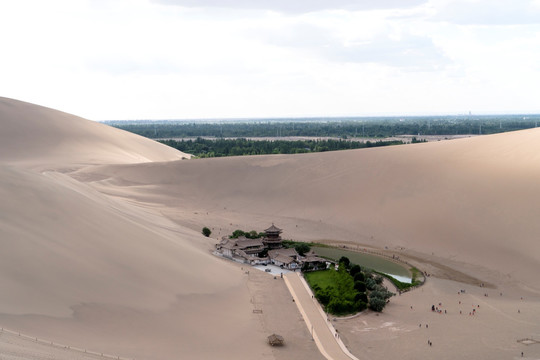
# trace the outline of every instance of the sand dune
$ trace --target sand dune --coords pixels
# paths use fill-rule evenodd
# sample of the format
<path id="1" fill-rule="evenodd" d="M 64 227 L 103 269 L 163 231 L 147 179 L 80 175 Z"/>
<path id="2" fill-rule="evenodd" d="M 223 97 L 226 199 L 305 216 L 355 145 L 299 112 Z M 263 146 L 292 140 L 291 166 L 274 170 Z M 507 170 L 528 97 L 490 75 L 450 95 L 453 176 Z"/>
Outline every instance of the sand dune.
<path id="1" fill-rule="evenodd" d="M 289 156 L 242 157 L 161 164 L 106 166 L 81 171 L 72 175 L 83 181 L 97 177 L 103 180 L 91 182 L 100 191 L 123 196 L 134 196 L 142 201 L 161 204 L 192 215 L 182 223 L 198 227 L 204 224 L 225 228 L 229 231 L 234 227 L 248 228 L 264 226 L 270 219 L 286 228 L 289 236 L 306 240 L 339 239 L 382 248 L 404 247 L 412 251 L 477 265 L 506 274 L 516 281 L 521 281 L 540 291 L 540 282 L 535 273 L 540 260 L 540 246 L 536 238 L 540 231 L 540 222 L 536 221 L 540 214 L 540 165 L 540 129 L 451 141 L 375 149 Z M 137 184 L 138 191 L 128 194 L 124 183 Z"/>
<path id="2" fill-rule="evenodd" d="M 253 314 L 255 290 L 246 283 L 255 281 L 236 265 L 211 256 L 213 242 L 195 231 L 181 227 L 161 215 L 157 209 L 111 198 L 68 176 L 64 172 L 103 163 L 129 163 L 180 159 L 184 154 L 146 139 L 52 110 L 3 98 L 0 104 L 0 119 L 2 127 L 0 146 L 0 289 L 0 326 L 36 337 L 94 351 L 140 359 L 201 358 L 218 358 L 224 353 L 233 358 L 244 359 L 273 355 L 265 341 L 268 331 L 292 329 L 286 321 L 276 322 L 273 329 L 266 329 L 261 322 L 261 315 Z M 26 356 L 30 359 L 40 359 L 40 348 L 29 347 Z M 300 346 L 296 352 L 317 355 L 316 348 L 308 343 L 307 351 Z M 296 337 L 308 339 L 307 331 L 301 328 Z M 264 308 L 271 315 L 274 305 L 270 304 Z M 17 355 L 24 357 L 24 349 L 17 348 Z M 291 304 L 288 313 L 296 314 Z M 281 288 L 281 297 L 289 298 Z"/>
<path id="3" fill-rule="evenodd" d="M 251 358 L 300 359 L 321 358 L 282 282 L 262 272 L 246 274 L 246 269 L 210 255 L 214 239 L 237 228 L 262 230 L 272 222 L 283 228 L 285 237 L 374 247 L 403 256 L 434 275 L 424 288 L 393 299 L 381 319 L 369 313 L 345 323 L 336 324 L 355 354 L 378 360 L 409 350 L 405 358 L 431 358 L 460 359 L 476 353 L 476 358 L 508 358 L 519 353 L 518 337 L 540 335 L 534 325 L 540 321 L 540 312 L 535 305 L 540 299 L 539 261 L 540 205 L 540 129 L 442 142 L 329 153 L 175 161 L 186 155 L 151 141 L 57 111 L 8 99 L 0 99 L 0 248 L 0 325 L 65 344 L 128 357 L 151 359 L 186 358 Z M 462 317 L 432 317 L 431 312 L 405 313 L 412 305 L 426 308 L 435 301 L 452 302 L 451 311 L 457 311 L 457 289 L 467 288 L 467 303 L 480 303 L 490 309 L 477 325 L 463 327 Z M 424 345 L 426 334 L 414 330 L 427 319 L 433 332 L 428 335 L 443 345 L 429 353 L 417 349 L 417 343 Z M 264 343 L 265 336 L 274 331 L 284 334 L 289 345 L 282 349 L 271 349 Z M 462 285 L 452 273 L 462 272 L 477 280 Z M 199 234 L 203 225 L 213 228 L 212 241 Z M 517 316 L 519 306 L 527 315 L 527 321 Z M 500 300 L 491 300 L 500 292 L 506 293 Z M 29 344 L 27 358 L 32 358 L 33 350 Z M 489 290 L 490 300 L 479 297 Z M 482 338 L 482 344 L 473 343 L 473 338 Z M 490 288 L 477 287 L 484 281 Z M 265 310 L 254 315 L 253 308 Z"/>
<path id="4" fill-rule="evenodd" d="M 0 97 L 0 119 L 2 127 L 0 134 L 1 147 L 0 158 L 1 163 L 11 163 L 16 162 L 38 167 L 57 166 L 69 166 L 111 163 L 133 163 L 153 161 L 170 161 L 190 157 L 185 154 L 148 139 L 59 111 L 28 103 Z"/>

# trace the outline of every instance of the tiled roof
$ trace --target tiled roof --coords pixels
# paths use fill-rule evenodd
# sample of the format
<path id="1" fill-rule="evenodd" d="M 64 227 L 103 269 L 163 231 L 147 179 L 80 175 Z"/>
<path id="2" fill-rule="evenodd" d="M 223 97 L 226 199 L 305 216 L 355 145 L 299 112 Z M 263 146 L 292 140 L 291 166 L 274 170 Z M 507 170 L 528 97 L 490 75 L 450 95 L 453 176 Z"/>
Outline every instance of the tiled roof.
<path id="1" fill-rule="evenodd" d="M 282 232 L 282 229 L 277 228 L 273 223 L 272 226 L 265 230 L 265 232 Z"/>
<path id="2" fill-rule="evenodd" d="M 237 240 L 236 243 L 237 247 L 242 249 L 243 248 L 257 246 L 261 246 L 262 248 L 263 244 L 262 241 L 259 239 L 247 239 L 243 240 Z"/>
<path id="3" fill-rule="evenodd" d="M 278 254 L 291 257 L 295 257 L 299 255 L 298 254 L 294 248 L 283 248 L 279 249 L 269 250 L 269 252 L 268 253 L 271 258 L 277 256 Z"/>
<path id="4" fill-rule="evenodd" d="M 279 254 L 277 256 L 273 257 L 273 260 L 280 262 L 284 264 L 289 264 L 296 260 L 291 257 L 285 255 Z"/>

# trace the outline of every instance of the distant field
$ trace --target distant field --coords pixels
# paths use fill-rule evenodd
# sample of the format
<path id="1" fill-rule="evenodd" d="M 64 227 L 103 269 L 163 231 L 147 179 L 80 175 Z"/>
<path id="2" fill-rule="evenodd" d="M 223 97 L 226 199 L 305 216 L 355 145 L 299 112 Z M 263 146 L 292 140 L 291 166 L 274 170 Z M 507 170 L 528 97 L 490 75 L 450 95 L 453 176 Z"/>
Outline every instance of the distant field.
<path id="1" fill-rule="evenodd" d="M 293 137 L 368 138 L 375 138 L 379 139 L 403 135 L 424 136 L 477 135 L 490 134 L 524 129 L 536 127 L 540 121 L 540 113 L 530 115 L 475 115 L 453 116 L 383 117 L 323 118 L 283 119 L 271 119 L 213 120 L 209 121 L 195 120 L 173 121 L 109 121 L 104 123 L 153 139 L 192 138 L 202 137 L 231 138 L 269 137 L 274 138 Z"/>
<path id="2" fill-rule="evenodd" d="M 435 141 L 511 131 L 536 127 L 540 119 L 540 115 L 486 115 L 480 116 L 400 117 L 368 118 L 339 118 L 279 119 L 192 121 L 112 121 L 106 123 L 115 127 L 157 140 L 181 151 L 200 157 L 215 157 L 249 155 L 288 154 L 342 150 L 430 141 Z"/>

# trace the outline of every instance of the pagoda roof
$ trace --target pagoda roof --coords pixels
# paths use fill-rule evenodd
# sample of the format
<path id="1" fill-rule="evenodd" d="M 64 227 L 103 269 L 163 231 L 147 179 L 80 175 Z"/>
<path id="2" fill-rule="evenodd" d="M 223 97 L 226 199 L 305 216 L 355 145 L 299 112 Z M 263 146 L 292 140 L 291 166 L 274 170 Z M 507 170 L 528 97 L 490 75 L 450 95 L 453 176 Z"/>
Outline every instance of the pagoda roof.
<path id="1" fill-rule="evenodd" d="M 282 232 L 282 229 L 278 228 L 272 223 L 272 226 L 267 229 L 263 230 L 266 232 Z"/>

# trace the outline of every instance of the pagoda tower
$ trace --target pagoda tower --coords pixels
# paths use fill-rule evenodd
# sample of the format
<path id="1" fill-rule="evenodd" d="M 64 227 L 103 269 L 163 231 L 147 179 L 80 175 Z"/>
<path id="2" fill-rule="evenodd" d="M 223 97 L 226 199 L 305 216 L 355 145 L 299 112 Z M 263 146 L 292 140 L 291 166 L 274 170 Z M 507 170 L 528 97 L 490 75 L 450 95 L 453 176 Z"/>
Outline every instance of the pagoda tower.
<path id="1" fill-rule="evenodd" d="M 282 248 L 282 239 L 280 235 L 282 233 L 282 229 L 277 228 L 272 222 L 272 226 L 265 230 L 265 236 L 263 239 L 263 244 L 269 248 L 267 249 L 275 249 Z"/>

